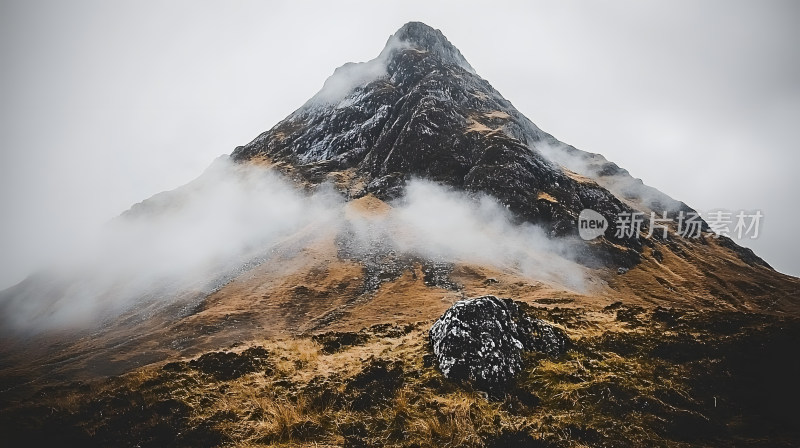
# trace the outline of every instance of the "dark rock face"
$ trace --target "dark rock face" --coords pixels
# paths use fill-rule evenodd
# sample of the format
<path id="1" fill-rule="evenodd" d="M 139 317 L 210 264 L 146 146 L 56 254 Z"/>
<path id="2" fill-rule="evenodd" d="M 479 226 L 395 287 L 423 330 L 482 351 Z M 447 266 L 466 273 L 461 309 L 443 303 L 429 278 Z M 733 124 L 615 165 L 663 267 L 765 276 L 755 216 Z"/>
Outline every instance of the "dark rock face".
<path id="1" fill-rule="evenodd" d="M 564 353 L 570 341 L 562 331 L 543 321 L 529 316 L 526 311 L 527 305 L 510 299 L 501 299 L 491 295 L 477 298 L 462 300 L 456 303 L 437 320 L 430 330 L 430 339 L 437 365 L 447 378 L 471 381 L 479 388 L 494 391 L 501 390 L 510 383 L 522 368 L 522 352 L 534 351 L 556 356 Z"/>
<path id="2" fill-rule="evenodd" d="M 549 228 L 555 236 L 575 233 L 577 215 L 583 208 L 591 208 L 609 217 L 629 208 L 607 190 L 596 184 L 576 181 L 536 149 L 536 144 L 561 144 L 521 114 L 486 81 L 477 75 L 461 54 L 440 32 L 420 23 L 411 22 L 397 31 L 379 58 L 366 64 L 383 64 L 386 73 L 355 87 L 345 98 L 332 104 L 311 100 L 273 128 L 233 152 L 232 158 L 239 162 L 265 158 L 284 167 L 293 178 L 316 185 L 332 179 L 351 199 L 371 193 L 382 199 L 392 199 L 401 195 L 406 181 L 413 177 L 422 177 L 471 192 L 492 195 L 523 219 Z M 346 181 L 338 182 L 331 174 L 347 171 Z"/>
<path id="3" fill-rule="evenodd" d="M 439 31 L 417 21 L 405 24 L 390 38 L 381 54 L 370 62 L 340 66 L 318 94 L 270 130 L 232 152 L 233 161 L 267 160 L 294 180 L 311 187 L 330 181 L 350 199 L 372 194 L 384 200 L 400 197 L 409 178 L 425 178 L 477 195 L 491 195 L 520 219 L 541 226 L 553 236 L 577 237 L 577 218 L 582 209 L 592 209 L 610 220 L 605 235 L 590 243 L 577 240 L 570 251 L 578 262 L 591 267 L 611 266 L 631 268 L 640 262 L 643 245 L 638 236 L 617 237 L 615 217 L 636 207 L 649 213 L 649 207 L 658 211 L 692 211 L 688 206 L 646 185 L 600 155 L 585 152 L 563 143 L 537 127 L 474 70 L 455 46 Z"/>

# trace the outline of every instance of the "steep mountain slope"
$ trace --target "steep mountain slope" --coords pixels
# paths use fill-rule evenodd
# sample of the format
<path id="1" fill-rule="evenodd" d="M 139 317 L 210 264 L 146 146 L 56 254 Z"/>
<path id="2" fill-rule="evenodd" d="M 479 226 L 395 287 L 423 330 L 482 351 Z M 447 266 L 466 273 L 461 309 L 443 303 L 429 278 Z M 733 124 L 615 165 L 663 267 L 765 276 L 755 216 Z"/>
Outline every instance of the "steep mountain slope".
<path id="1" fill-rule="evenodd" d="M 716 238 L 704 222 L 702 239 L 692 241 L 674 237 L 664 242 L 657 232 L 649 239 L 640 234 L 617 237 L 615 217 L 619 212 L 641 211 L 648 214 L 692 212 L 691 208 L 631 177 L 628 172 L 597 154 L 587 153 L 560 142 L 534 125 L 475 72 L 460 53 L 439 31 L 412 21 L 392 36 L 379 57 L 367 63 L 343 65 L 326 83 L 321 92 L 279 124 L 233 152 L 232 159 L 244 163 L 258 163 L 276 167 L 301 182 L 312 185 L 330 181 L 350 199 L 370 194 L 387 201 L 401 196 L 406 181 L 419 176 L 476 194 L 488 194 L 505 204 L 516 217 L 546 227 L 552 236 L 575 237 L 579 211 L 590 208 L 611 220 L 604 237 L 589 243 L 572 241 L 572 258 L 590 267 L 629 268 L 637 264 L 644 253 L 675 253 L 689 265 L 702 264 L 704 259 L 713 264 L 717 258 L 704 248 L 712 238 L 725 250 L 718 251 L 720 264 L 729 257 L 751 267 L 746 277 L 788 279 L 767 269 L 769 265 L 749 250 L 724 237 Z M 707 256 L 693 259 L 694 250 Z M 759 287 L 744 287 L 751 292 Z"/>
<path id="2" fill-rule="evenodd" d="M 586 153 L 562 143 L 538 128 L 475 72 L 459 52 L 439 31 L 412 21 L 393 35 L 378 58 L 367 63 L 346 65 L 338 69 L 314 98 L 266 133 L 232 152 L 235 161 L 272 164 L 298 179 L 315 185 L 330 180 L 351 199 L 370 194 L 384 200 L 400 197 L 405 181 L 418 176 L 475 193 L 485 193 L 501 200 L 517 217 L 547 227 L 554 236 L 575 235 L 579 211 L 589 208 L 611 218 L 624 211 L 691 212 L 689 207 L 631 177 L 625 170 L 595 154 Z M 582 261 L 590 265 L 598 255 L 604 265 L 633 266 L 643 249 L 638 237 L 616 238 L 616 223 L 612 220 L 604 241 L 578 249 Z M 728 244 L 750 264 L 767 264 L 747 250 Z"/>
<path id="3" fill-rule="evenodd" d="M 530 221 L 550 226 L 554 234 L 563 235 L 574 229 L 578 210 L 592 207 L 612 214 L 624 209 L 624 204 L 599 186 L 575 180 L 544 156 L 537 146 L 560 144 L 554 138 L 538 129 L 485 81 L 476 74 L 460 54 L 440 32 L 420 23 L 409 23 L 391 37 L 378 59 L 359 65 L 342 67 L 328 80 L 320 93 L 272 129 L 245 146 L 236 148 L 231 157 L 237 161 L 267 161 L 291 168 L 293 174 L 314 185 L 330 179 L 352 199 L 372 193 L 383 201 L 400 196 L 405 181 L 412 177 L 422 177 L 473 192 L 483 192 L 498 198 L 515 213 Z M 327 94 L 332 85 L 352 87 L 351 91 L 339 87 L 336 95 Z M 615 170 L 609 163 L 605 170 Z"/>

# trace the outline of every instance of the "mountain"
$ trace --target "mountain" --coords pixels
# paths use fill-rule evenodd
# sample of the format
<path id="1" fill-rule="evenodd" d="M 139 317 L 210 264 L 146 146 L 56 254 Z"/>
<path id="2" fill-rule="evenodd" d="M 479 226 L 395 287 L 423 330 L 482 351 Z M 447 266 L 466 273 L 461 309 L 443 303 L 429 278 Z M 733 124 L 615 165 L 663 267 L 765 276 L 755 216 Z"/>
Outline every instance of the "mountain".
<path id="1" fill-rule="evenodd" d="M 575 149 L 538 128 L 480 76 L 440 31 L 415 21 L 398 29 L 375 60 L 340 66 L 315 96 L 272 128 L 217 161 L 193 183 L 138 203 L 110 224 L 110 236 L 99 244 L 98 259 L 79 270 L 42 272 L 0 294 L 4 328 L 0 345 L 1 423 L 27 444 L 54 442 L 39 430 L 47 424 L 57 437 L 80 444 L 180 445 L 195 446 L 284 444 L 342 446 L 686 446 L 768 442 L 787 447 L 798 441 L 787 402 L 798 394 L 791 380 L 799 365 L 784 355 L 798 329 L 800 280 L 774 271 L 768 263 L 700 220 L 698 239 L 679 236 L 676 221 L 667 223 L 668 235 L 644 222 L 640 231 L 625 233 L 615 217 L 626 214 L 694 214 L 694 209 L 645 184 L 602 156 Z M 556 358 L 526 357 L 516 386 L 501 396 L 486 396 L 477 388 L 451 381 L 431 364 L 427 330 L 454 302 L 487 294 L 512 299 L 523 309 L 555 325 L 575 343 Z M 580 237 L 579 216 L 588 208 L 608 220 L 606 232 L 588 241 Z"/>
<path id="2" fill-rule="evenodd" d="M 316 96 L 273 128 L 246 145 L 235 149 L 231 157 L 236 161 L 266 163 L 288 168 L 295 177 L 310 184 L 332 181 L 350 199 L 371 194 L 385 201 L 400 197 L 406 181 L 413 177 L 422 177 L 470 192 L 488 194 L 499 199 L 521 218 L 548 227 L 554 236 L 574 233 L 578 212 L 584 208 L 593 208 L 610 215 L 626 209 L 626 205 L 598 183 L 582 182 L 581 173 L 566 172 L 544 154 L 551 151 L 568 154 L 577 160 L 593 162 L 600 177 L 623 177 L 628 174 L 613 164 L 566 146 L 538 128 L 475 72 L 459 52 L 440 32 L 420 23 L 409 23 L 392 36 L 379 57 L 370 62 L 340 67 Z M 664 195 L 657 198 L 672 208 L 682 206 Z"/>
<path id="3" fill-rule="evenodd" d="M 587 266 L 628 269 L 640 263 L 647 253 L 670 253 L 682 258 L 681 264 L 701 267 L 698 276 L 709 270 L 700 266 L 725 263 L 729 257 L 755 281 L 746 287 L 747 297 L 738 297 L 712 276 L 707 283 L 722 285 L 717 291 L 732 302 L 751 301 L 762 276 L 778 277 L 760 257 L 723 236 L 717 238 L 705 222 L 700 247 L 691 240 L 652 238 L 640 238 L 639 234 L 616 238 L 617 224 L 612 217 L 625 212 L 690 213 L 695 210 L 630 176 L 628 172 L 597 154 L 587 153 L 563 143 L 538 128 L 478 74 L 441 32 L 421 23 L 410 22 L 392 35 L 380 55 L 370 62 L 341 66 L 326 82 L 322 90 L 298 110 L 248 144 L 235 149 L 231 158 L 237 162 L 270 165 L 308 187 L 331 181 L 349 200 L 371 195 L 387 202 L 401 196 L 406 182 L 414 177 L 427 179 L 475 194 L 486 194 L 498 199 L 519 219 L 545 227 L 552 237 L 576 236 L 578 217 L 582 209 L 591 209 L 611 219 L 604 237 L 589 243 L 574 241 L 574 258 Z M 708 259 L 708 239 L 718 243 L 721 253 Z M 667 282 L 684 283 L 677 277 Z"/>

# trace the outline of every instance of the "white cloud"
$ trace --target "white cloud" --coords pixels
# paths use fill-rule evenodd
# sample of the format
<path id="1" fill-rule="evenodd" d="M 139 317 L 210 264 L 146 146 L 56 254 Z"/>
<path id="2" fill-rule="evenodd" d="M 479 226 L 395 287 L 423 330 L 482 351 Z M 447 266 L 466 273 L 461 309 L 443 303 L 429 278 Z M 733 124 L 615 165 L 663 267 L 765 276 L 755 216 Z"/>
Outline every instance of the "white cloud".
<path id="1" fill-rule="evenodd" d="M 52 263 L 49 268 L 10 291 L 2 304 L 4 318 L 18 329 L 58 328 L 66 326 L 91 327 L 123 312 L 144 306 L 158 308 L 180 301 L 182 294 L 211 292 L 242 269 L 244 264 L 267 253 L 278 241 L 309 225 L 326 226 L 336 221 L 341 198 L 325 187 L 313 195 L 304 195 L 273 172 L 259 167 L 235 165 L 225 155 L 215 161 L 198 179 L 172 192 L 160 194 L 137 206 L 99 231 L 77 243 L 81 252 L 51 253 Z"/>
<path id="2" fill-rule="evenodd" d="M 393 35 L 389 39 L 379 56 L 366 62 L 348 62 L 337 68 L 331 76 L 327 78 L 321 90 L 308 101 L 306 105 L 310 106 L 332 104 L 337 104 L 357 88 L 364 86 L 374 81 L 388 76 L 387 67 L 391 53 L 410 47 L 408 43 L 400 40 Z"/>
<path id="3" fill-rule="evenodd" d="M 92 328 L 123 313 L 143 317 L 169 306 L 189 306 L 247 269 L 285 248 L 280 242 L 289 236 L 305 235 L 299 244 L 315 244 L 316 240 L 348 224 L 363 248 L 379 247 L 436 261 L 483 264 L 514 271 L 533 279 L 554 283 L 581 290 L 586 270 L 569 260 L 566 241 L 548 239 L 543 231 L 529 224 L 512 224 L 509 212 L 490 196 L 473 198 L 426 181 L 411 181 L 404 197 L 396 202 L 388 214 L 369 218 L 354 216 L 346 218 L 342 199 L 330 186 L 322 185 L 315 194 L 304 194 L 273 171 L 259 166 L 232 164 L 226 156 L 217 159 L 198 179 L 174 191 L 157 195 L 138 205 L 94 235 L 77 243 L 82 249 L 80 257 L 73 252 L 59 254 L 50 267 L 5 293 L 0 308 L 8 326 L 23 331 L 63 328 Z"/>

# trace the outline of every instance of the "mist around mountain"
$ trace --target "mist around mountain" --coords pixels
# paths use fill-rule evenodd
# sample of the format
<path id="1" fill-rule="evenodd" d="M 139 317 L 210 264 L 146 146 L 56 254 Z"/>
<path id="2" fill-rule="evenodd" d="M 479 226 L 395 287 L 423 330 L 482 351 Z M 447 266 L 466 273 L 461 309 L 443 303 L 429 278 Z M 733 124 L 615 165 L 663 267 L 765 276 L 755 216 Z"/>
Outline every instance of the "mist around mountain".
<path id="1" fill-rule="evenodd" d="M 798 333 L 799 279 L 775 272 L 766 261 L 702 223 L 698 238 L 683 238 L 674 222 L 667 225 L 667 237 L 646 225 L 634 233 L 619 232 L 616 216 L 627 213 L 692 213 L 693 208 L 647 185 L 601 155 L 580 151 L 538 128 L 480 76 L 440 31 L 413 21 L 395 32 L 375 60 L 338 67 L 319 92 L 277 125 L 217 160 L 193 183 L 146 199 L 110 222 L 101 234 L 81 242 L 82 252 L 58 255 L 50 266 L 0 294 L 0 426 L 14 443 L 30 446 L 388 446 L 794 446 L 800 440 L 795 425 L 800 367 L 790 351 Z M 608 219 L 609 227 L 595 240 L 580 239 L 577 218 L 587 208 Z M 474 303 L 494 304 L 493 318 L 462 310 Z M 462 355 L 471 362 L 468 375 L 452 368 Z M 441 349 L 448 334 L 467 341 Z M 502 377 L 502 385 L 475 380 Z M 558 350 L 547 350 L 545 341 L 557 341 Z"/>
<path id="2" fill-rule="evenodd" d="M 488 195 L 476 197 L 421 179 L 410 180 L 403 198 L 390 203 L 391 211 L 381 216 L 348 216 L 344 211 L 345 198 L 328 184 L 309 194 L 298 190 L 286 179 L 265 167 L 236 164 L 222 155 L 200 178 L 179 190 L 158 195 L 134 207 L 110 224 L 96 240 L 86 241 L 86 252 L 67 260 L 7 291 L 2 307 L 7 327 L 33 334 L 50 330 L 95 328 L 101 325 L 113 325 L 114 319 L 125 313 L 149 315 L 178 304 L 184 311 L 267 257 L 283 240 L 303 230 L 309 245 L 319 241 L 318 233 L 350 231 L 362 257 L 370 250 L 391 251 L 446 263 L 461 262 L 513 267 L 532 280 L 549 280 L 579 291 L 587 291 L 585 268 L 576 263 L 568 241 L 550 237 L 539 227 L 516 220 L 498 200 Z"/>

